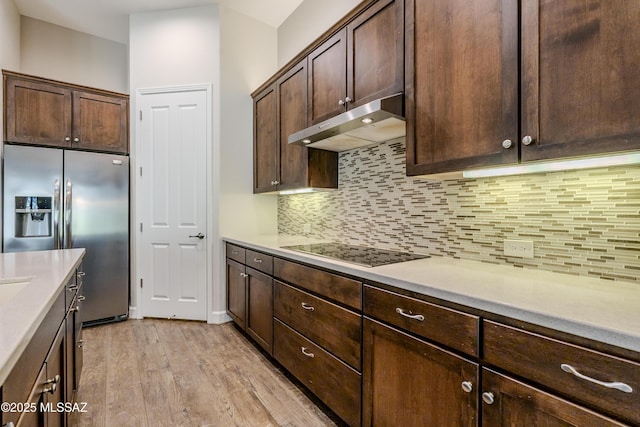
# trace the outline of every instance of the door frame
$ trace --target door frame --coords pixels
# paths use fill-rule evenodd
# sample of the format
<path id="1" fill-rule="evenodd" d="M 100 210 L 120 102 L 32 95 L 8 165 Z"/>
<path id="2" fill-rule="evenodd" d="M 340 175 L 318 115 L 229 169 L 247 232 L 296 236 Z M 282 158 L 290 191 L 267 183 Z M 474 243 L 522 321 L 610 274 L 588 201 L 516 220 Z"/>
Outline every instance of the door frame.
<path id="1" fill-rule="evenodd" d="M 135 194 L 135 212 L 131 214 L 132 245 L 131 252 L 135 257 L 132 263 L 132 281 L 130 313 L 130 318 L 139 319 L 144 318 L 144 302 L 141 284 L 142 264 L 144 260 L 140 228 L 143 216 L 142 195 L 142 186 L 140 182 L 140 162 L 137 154 L 142 152 L 142 127 L 140 123 L 140 115 L 144 95 L 184 92 L 204 91 L 206 95 L 206 203 L 207 214 L 206 216 L 205 233 L 207 237 L 205 247 L 206 255 L 206 315 L 209 322 L 212 310 L 212 300 L 214 243 L 218 238 L 214 224 L 214 214 L 217 218 L 217 213 L 214 209 L 214 199 L 218 196 L 214 194 L 213 175 L 213 133 L 212 129 L 213 115 L 213 89 L 211 83 L 176 86 L 167 86 L 136 89 L 135 111 L 131 111 L 130 116 L 135 128 L 135 142 L 131 156 L 130 162 L 133 166 L 131 170 L 132 176 L 130 182 L 135 186 L 131 194 Z"/>

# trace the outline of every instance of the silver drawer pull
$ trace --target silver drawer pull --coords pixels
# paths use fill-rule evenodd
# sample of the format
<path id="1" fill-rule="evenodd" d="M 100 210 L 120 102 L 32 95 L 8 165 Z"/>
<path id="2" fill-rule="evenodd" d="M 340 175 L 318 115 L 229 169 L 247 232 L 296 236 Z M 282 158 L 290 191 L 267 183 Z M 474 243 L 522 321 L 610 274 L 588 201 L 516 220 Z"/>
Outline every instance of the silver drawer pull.
<path id="1" fill-rule="evenodd" d="M 81 295 L 77 297 L 77 300 L 81 302 L 81 301 L 85 301 L 86 299 L 86 297 L 82 295 Z"/>
<path id="2" fill-rule="evenodd" d="M 618 390 L 627 393 L 632 393 L 633 391 L 632 387 L 624 383 L 620 382 L 604 382 L 587 376 L 582 374 L 575 369 L 571 366 L 567 364 L 561 364 L 561 369 L 566 372 L 572 374 L 578 378 L 609 388 Z"/>
<path id="3" fill-rule="evenodd" d="M 252 260 L 256 263 L 261 263 L 264 261 L 261 259 L 255 258 Z"/>
<path id="4" fill-rule="evenodd" d="M 312 306 L 308 305 L 309 304 L 302 302 L 304 303 L 301 303 L 302 308 L 306 310 L 313 311 L 316 309 Z"/>
<path id="5" fill-rule="evenodd" d="M 249 275 L 245 273 L 240 273 L 240 275 L 242 278 L 246 278 L 250 276 Z"/>
<path id="6" fill-rule="evenodd" d="M 240 253 L 238 251 L 234 250 L 233 249 L 231 253 L 234 255 L 238 255 Z"/>
<path id="7" fill-rule="evenodd" d="M 315 357 L 313 353 L 308 352 L 306 348 L 305 347 L 301 347 L 301 353 L 308 357 L 313 358 Z"/>
<path id="8" fill-rule="evenodd" d="M 406 313 L 403 309 L 398 307 L 396 310 L 397 313 L 403 316 L 411 319 L 420 321 L 424 321 L 424 316 L 420 314 L 416 314 Z"/>

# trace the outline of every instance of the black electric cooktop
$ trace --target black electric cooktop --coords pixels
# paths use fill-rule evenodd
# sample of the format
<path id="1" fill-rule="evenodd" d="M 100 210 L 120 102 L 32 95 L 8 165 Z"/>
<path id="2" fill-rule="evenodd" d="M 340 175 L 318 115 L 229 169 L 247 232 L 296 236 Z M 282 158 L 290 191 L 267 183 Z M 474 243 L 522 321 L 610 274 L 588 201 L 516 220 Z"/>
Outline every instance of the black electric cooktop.
<path id="1" fill-rule="evenodd" d="M 374 248 L 361 246 L 336 243 L 318 243 L 311 244 L 287 246 L 283 246 L 284 249 L 292 250 L 352 263 L 368 267 L 372 267 L 426 258 L 430 256 Z"/>

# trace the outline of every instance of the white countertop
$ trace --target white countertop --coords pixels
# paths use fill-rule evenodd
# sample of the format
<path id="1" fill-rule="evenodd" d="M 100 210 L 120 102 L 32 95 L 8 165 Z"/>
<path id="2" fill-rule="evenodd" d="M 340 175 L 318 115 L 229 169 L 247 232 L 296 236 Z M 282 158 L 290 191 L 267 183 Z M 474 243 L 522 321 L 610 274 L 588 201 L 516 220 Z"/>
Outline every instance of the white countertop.
<path id="1" fill-rule="evenodd" d="M 10 277 L 31 277 L 30 282 L 20 290 L 6 303 L 0 306 L 0 385 L 4 382 L 22 353 L 31 339 L 61 290 L 74 273 L 75 269 L 79 266 L 85 251 L 84 249 L 71 249 L 67 250 L 58 250 L 12 253 L 0 253 L 0 279 Z"/>
<path id="2" fill-rule="evenodd" d="M 436 257 L 370 268 L 284 249 L 280 246 L 307 243 L 303 238 L 275 236 L 259 236 L 238 238 L 224 237 L 225 241 L 351 275 L 392 286 L 523 321 L 635 351 L 640 352 L 640 285 L 628 282 L 612 281 L 558 273 L 442 257 Z"/>

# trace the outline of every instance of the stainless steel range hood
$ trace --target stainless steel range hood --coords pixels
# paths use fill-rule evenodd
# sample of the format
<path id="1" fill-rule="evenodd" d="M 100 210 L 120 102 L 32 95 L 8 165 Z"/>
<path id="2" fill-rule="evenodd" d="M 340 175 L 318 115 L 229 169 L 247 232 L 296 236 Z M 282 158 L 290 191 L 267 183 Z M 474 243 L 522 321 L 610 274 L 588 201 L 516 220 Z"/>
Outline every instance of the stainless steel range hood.
<path id="1" fill-rule="evenodd" d="M 288 143 L 326 150 L 338 152 L 395 139 L 405 135 L 404 98 L 403 94 L 398 94 L 379 99 L 348 111 L 337 116 L 288 136 Z"/>

